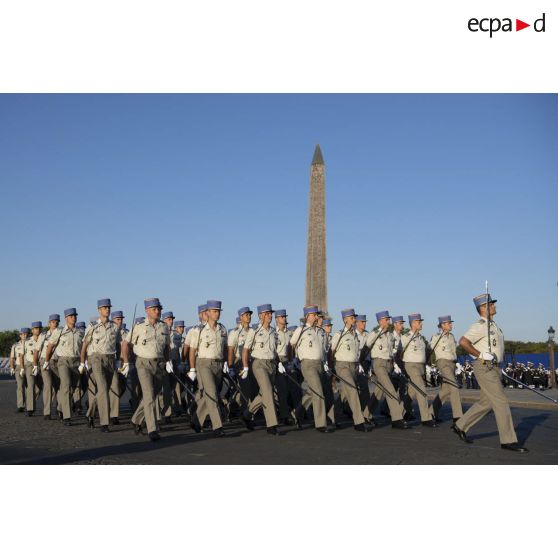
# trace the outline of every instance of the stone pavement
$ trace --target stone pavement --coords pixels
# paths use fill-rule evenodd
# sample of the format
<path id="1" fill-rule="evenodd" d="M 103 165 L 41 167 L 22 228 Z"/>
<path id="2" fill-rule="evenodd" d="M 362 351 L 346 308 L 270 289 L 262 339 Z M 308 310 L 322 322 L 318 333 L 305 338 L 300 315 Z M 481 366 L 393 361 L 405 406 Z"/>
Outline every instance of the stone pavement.
<path id="1" fill-rule="evenodd" d="M 227 438 L 216 440 L 210 432 L 195 434 L 183 418 L 173 419 L 173 424 L 162 426 L 160 443 L 152 443 L 144 436 L 135 436 L 129 423 L 130 412 L 126 411 L 121 425 L 112 427 L 110 433 L 102 435 L 98 429 L 88 430 L 84 417 L 77 417 L 71 427 L 64 427 L 59 420 L 44 421 L 41 416 L 28 417 L 15 412 L 15 386 L 13 380 L 1 380 L 0 389 L 0 464 L 312 464 L 558 464 L 558 412 L 536 408 L 513 408 L 513 415 L 519 439 L 532 451 L 527 454 L 520 455 L 500 449 L 494 417 L 489 415 L 469 433 L 475 444 L 465 445 L 450 431 L 451 419 L 449 408 L 445 405 L 440 426 L 434 430 L 418 426 L 408 431 L 394 431 L 383 417 L 378 418 L 379 427 L 367 434 L 355 432 L 346 417 L 342 417 L 340 430 L 330 435 L 318 434 L 308 422 L 302 432 L 290 427 L 281 427 L 285 434 L 280 437 L 268 436 L 260 420 L 258 430 L 248 433 L 237 420 L 225 426 Z"/>

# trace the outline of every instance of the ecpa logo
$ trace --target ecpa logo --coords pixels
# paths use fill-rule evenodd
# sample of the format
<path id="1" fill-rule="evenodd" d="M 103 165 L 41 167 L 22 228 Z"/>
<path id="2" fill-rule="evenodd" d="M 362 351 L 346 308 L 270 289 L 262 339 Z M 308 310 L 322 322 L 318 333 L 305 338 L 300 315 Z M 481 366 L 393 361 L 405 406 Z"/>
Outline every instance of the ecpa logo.
<path id="1" fill-rule="evenodd" d="M 488 32 L 491 39 L 493 34 L 499 32 L 513 32 L 514 30 L 512 22 L 512 18 L 484 18 L 480 19 L 476 18 L 471 18 L 468 22 L 468 29 L 472 32 Z M 543 13 L 541 17 L 535 20 L 532 27 L 535 32 L 545 32 L 545 13 Z M 531 24 L 525 22 L 519 19 L 515 19 L 515 32 L 531 27 Z"/>

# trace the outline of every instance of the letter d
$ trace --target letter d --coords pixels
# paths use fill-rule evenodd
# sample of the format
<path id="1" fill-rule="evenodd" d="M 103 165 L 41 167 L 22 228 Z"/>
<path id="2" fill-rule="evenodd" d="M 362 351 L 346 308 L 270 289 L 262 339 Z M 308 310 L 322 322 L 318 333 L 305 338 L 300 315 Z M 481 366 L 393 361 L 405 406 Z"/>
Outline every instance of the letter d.
<path id="1" fill-rule="evenodd" d="M 536 32 L 545 32 L 545 13 L 543 13 L 541 18 L 535 20 L 533 27 Z M 542 22 L 540 29 L 539 27 L 539 22 Z"/>

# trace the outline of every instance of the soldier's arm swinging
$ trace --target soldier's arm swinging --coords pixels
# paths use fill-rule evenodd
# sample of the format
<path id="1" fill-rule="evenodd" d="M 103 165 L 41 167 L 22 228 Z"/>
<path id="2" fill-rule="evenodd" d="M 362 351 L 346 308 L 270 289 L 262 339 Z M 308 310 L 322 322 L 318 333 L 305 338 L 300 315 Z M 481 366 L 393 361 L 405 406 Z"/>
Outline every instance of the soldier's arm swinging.
<path id="1" fill-rule="evenodd" d="M 227 363 L 229 367 L 232 367 L 234 363 L 234 347 L 229 346 L 228 348 L 227 346 L 228 354 L 227 359 Z"/>
<path id="2" fill-rule="evenodd" d="M 459 341 L 459 345 L 469 354 L 476 358 L 480 355 L 480 353 L 473 345 L 470 340 L 465 337 L 462 336 Z"/>
<path id="3" fill-rule="evenodd" d="M 244 368 L 248 368 L 249 364 L 249 356 L 250 352 L 248 348 L 246 346 L 243 350 L 242 355 L 242 360 L 243 366 Z"/>

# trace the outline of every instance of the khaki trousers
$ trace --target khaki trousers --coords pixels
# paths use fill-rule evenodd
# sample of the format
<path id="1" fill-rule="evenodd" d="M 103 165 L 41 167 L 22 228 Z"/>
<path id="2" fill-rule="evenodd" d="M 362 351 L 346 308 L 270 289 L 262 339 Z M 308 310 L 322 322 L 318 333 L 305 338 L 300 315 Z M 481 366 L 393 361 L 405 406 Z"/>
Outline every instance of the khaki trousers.
<path id="1" fill-rule="evenodd" d="M 18 365 L 15 370 L 16 388 L 17 408 L 21 409 L 25 408 L 25 388 L 26 384 L 25 379 L 25 373 L 22 378 L 20 374 L 21 367 Z"/>
<path id="2" fill-rule="evenodd" d="M 385 397 L 388 406 L 392 421 L 403 420 L 403 407 L 398 394 L 394 387 L 389 374 L 393 366 L 392 361 L 380 358 L 374 358 L 373 363 L 374 374 L 378 382 L 371 396 L 369 407 L 371 416 L 375 411 L 379 402 Z M 386 395 L 383 389 L 379 387 L 379 383 L 392 396 Z"/>
<path id="3" fill-rule="evenodd" d="M 97 389 L 93 382 L 94 378 L 93 379 L 91 370 L 86 376 L 87 388 L 88 404 L 88 408 L 86 413 L 86 417 L 90 418 L 94 418 L 97 407 L 97 403 L 96 399 Z"/>
<path id="4" fill-rule="evenodd" d="M 60 386 L 57 397 L 58 399 L 58 405 L 63 415 L 64 420 L 71 418 L 71 411 L 72 389 L 79 384 L 79 374 L 78 370 L 79 362 L 79 357 L 58 357 L 57 368 L 58 374 L 60 381 Z"/>
<path id="5" fill-rule="evenodd" d="M 162 386 L 163 376 L 165 373 L 165 363 L 163 359 L 148 359 L 137 356 L 136 365 L 138 379 L 141 386 L 143 397 L 132 417 L 131 422 L 136 425 L 141 425 L 144 420 L 149 434 L 150 433 L 158 430 L 157 421 L 157 396 Z"/>
<path id="6" fill-rule="evenodd" d="M 51 369 L 53 365 L 52 360 L 47 371 L 43 370 L 44 359 L 39 359 L 40 367 L 43 384 L 43 414 L 50 416 L 53 397 L 53 392 L 57 390 L 58 382 L 58 378 Z"/>
<path id="7" fill-rule="evenodd" d="M 326 427 L 326 408 L 322 386 L 322 364 L 320 360 L 316 360 L 302 359 L 301 364 L 302 374 L 304 379 L 310 388 L 303 396 L 301 404 L 306 410 L 311 404 L 313 412 L 315 427 L 320 428 Z M 316 395 L 317 392 L 321 397 Z"/>
<path id="8" fill-rule="evenodd" d="M 131 396 L 130 395 L 131 405 L 135 411 L 139 405 L 141 401 L 142 397 L 141 386 L 139 382 L 138 375 L 135 363 L 130 362 L 130 368 L 128 376 L 129 377 Z"/>
<path id="9" fill-rule="evenodd" d="M 96 354 L 92 354 L 89 358 L 93 373 L 92 376 L 95 382 L 97 391 L 96 394 L 96 402 L 101 426 L 108 426 L 109 422 L 110 403 L 109 394 L 109 386 L 111 386 L 115 374 L 114 369 L 114 363 L 115 359 L 114 355 Z"/>
<path id="10" fill-rule="evenodd" d="M 197 377 L 198 385 L 201 395 L 196 411 L 199 422 L 202 426 L 208 414 L 212 423 L 213 431 L 222 427 L 222 423 L 218 405 L 218 401 L 217 388 L 220 384 L 222 375 L 223 361 L 221 360 L 198 358 L 196 362 Z"/>
<path id="11" fill-rule="evenodd" d="M 342 396 L 347 402 L 351 410 L 354 424 L 357 425 L 364 423 L 364 418 L 362 412 L 358 390 L 356 389 L 357 385 L 356 381 L 358 362 L 352 362 L 336 361 L 335 366 L 335 373 L 344 381 L 340 382 L 340 388 Z"/>
<path id="12" fill-rule="evenodd" d="M 116 368 L 115 364 L 114 370 L 112 376 L 112 380 L 110 385 L 109 394 L 109 410 L 110 418 L 119 418 L 120 398 L 120 375 Z"/>
<path id="13" fill-rule="evenodd" d="M 254 415 L 263 405 L 263 410 L 267 427 L 277 426 L 278 422 L 275 407 L 274 386 L 277 373 L 274 360 L 254 359 L 252 363 L 252 369 L 257 383 L 259 387 L 259 393 L 249 404 L 248 411 Z"/>
<path id="14" fill-rule="evenodd" d="M 443 379 L 448 381 L 442 381 L 441 389 L 432 404 L 434 416 L 438 417 L 440 409 L 445 401 L 449 398 L 451 403 L 453 419 L 458 419 L 463 415 L 459 389 L 460 388 L 454 387 L 458 384 L 455 375 L 455 365 L 454 361 L 445 359 L 437 359 L 437 365 L 438 369 Z"/>
<path id="15" fill-rule="evenodd" d="M 36 381 L 36 377 L 32 373 L 33 369 L 33 365 L 26 362 L 24 371 L 25 369 L 26 390 L 25 394 L 26 408 L 27 411 L 35 411 L 35 406 L 36 400 L 40 392 L 39 388 Z"/>
<path id="16" fill-rule="evenodd" d="M 456 426 L 465 433 L 491 411 L 494 411 L 501 444 L 516 443 L 517 439 L 513 424 L 510 407 L 501 382 L 500 372 L 496 364 L 492 369 L 477 359 L 472 366 L 481 391 L 480 399 L 470 407 L 466 413 L 457 421 Z"/>
<path id="17" fill-rule="evenodd" d="M 416 399 L 418 405 L 422 422 L 432 420 L 432 413 L 426 397 L 420 393 L 408 382 L 407 391 L 407 396 L 409 400 Z M 425 364 L 423 363 L 405 362 L 405 369 L 411 381 L 415 384 L 426 394 L 426 387 L 424 381 Z"/>

